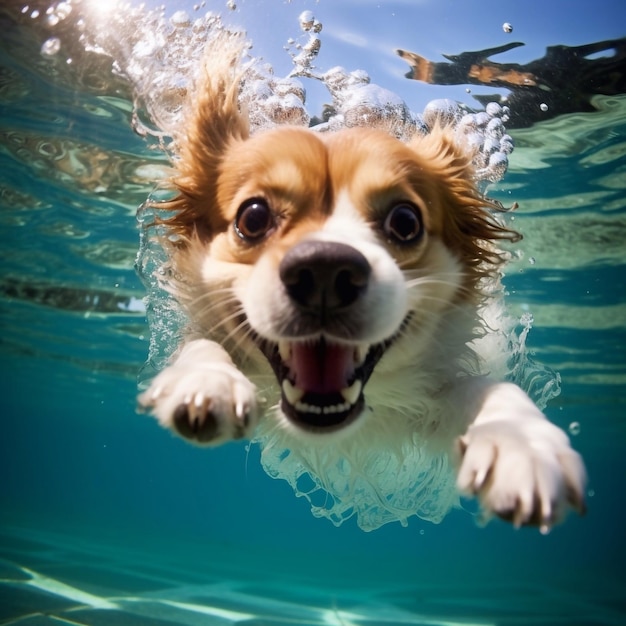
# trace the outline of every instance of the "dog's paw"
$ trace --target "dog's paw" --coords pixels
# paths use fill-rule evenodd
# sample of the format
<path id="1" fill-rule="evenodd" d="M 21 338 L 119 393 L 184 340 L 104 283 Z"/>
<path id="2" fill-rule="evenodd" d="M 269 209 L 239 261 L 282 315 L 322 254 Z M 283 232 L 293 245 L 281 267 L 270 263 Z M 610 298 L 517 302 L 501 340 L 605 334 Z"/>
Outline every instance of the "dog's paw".
<path id="1" fill-rule="evenodd" d="M 583 515 L 585 509 L 584 494 L 586 475 L 581 456 L 570 447 L 568 439 L 564 432 L 545 419 L 540 418 L 521 423 L 507 420 L 496 420 L 470 426 L 467 433 L 456 441 L 460 465 L 456 484 L 462 493 L 478 496 L 486 516 L 496 515 L 512 523 L 517 527 L 524 525 L 538 526 L 544 534 L 555 524 L 562 520 L 570 506 Z"/>
<path id="2" fill-rule="evenodd" d="M 139 396 L 139 405 L 153 413 L 162 425 L 173 430 L 187 439 L 200 444 L 217 445 L 233 439 L 241 439 L 250 435 L 257 423 L 257 411 L 256 390 L 253 384 L 233 366 L 225 363 L 195 364 L 175 364 L 162 371 L 154 380 L 148 390 Z"/>

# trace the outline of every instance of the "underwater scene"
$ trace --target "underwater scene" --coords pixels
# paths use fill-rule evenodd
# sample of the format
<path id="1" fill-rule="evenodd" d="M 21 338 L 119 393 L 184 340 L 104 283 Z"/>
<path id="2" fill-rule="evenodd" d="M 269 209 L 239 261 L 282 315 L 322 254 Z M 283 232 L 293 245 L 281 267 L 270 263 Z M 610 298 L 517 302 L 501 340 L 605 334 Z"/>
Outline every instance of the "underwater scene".
<path id="1" fill-rule="evenodd" d="M 483 3 L 448 0 L 154 0 L 142 3 L 95 0 L 5 0 L 0 6 L 0 351 L 3 432 L 0 437 L 0 625 L 41 626 L 231 625 L 620 625 L 626 622 L 626 532 L 623 524 L 626 430 L 626 6 L 621 0 Z M 584 458 L 588 474 L 585 515 L 571 514 L 548 532 L 483 518 L 478 504 L 441 487 L 417 498 L 410 457 L 402 468 L 383 463 L 384 488 L 343 503 L 284 451 L 274 452 L 263 435 L 210 448 L 190 445 L 137 408 L 137 395 L 175 352 L 185 321 L 158 278 L 164 253 L 147 232 L 153 201 L 161 199 L 176 156 L 184 102 L 208 43 L 225 34 L 247 39 L 246 79 L 239 98 L 249 115 L 252 134 L 289 123 L 327 134 L 352 125 L 379 128 L 403 141 L 432 127 L 433 115 L 453 119 L 457 134 L 476 146 L 475 169 L 480 189 L 507 211 L 506 224 L 523 235 L 504 270 L 505 327 L 499 339 L 504 348 L 491 372 L 523 387 Z"/>

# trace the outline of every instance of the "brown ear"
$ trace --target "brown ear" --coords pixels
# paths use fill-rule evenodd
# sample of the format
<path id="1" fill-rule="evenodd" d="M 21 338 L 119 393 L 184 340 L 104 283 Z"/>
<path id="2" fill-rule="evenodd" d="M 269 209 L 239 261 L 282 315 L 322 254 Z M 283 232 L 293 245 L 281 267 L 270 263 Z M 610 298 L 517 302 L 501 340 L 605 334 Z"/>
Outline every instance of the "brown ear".
<path id="1" fill-rule="evenodd" d="M 221 162 L 228 147 L 233 141 L 243 141 L 249 137 L 249 126 L 247 116 L 240 111 L 238 99 L 243 72 L 242 57 L 246 47 L 246 42 L 242 35 L 220 31 L 207 45 L 198 75 L 188 92 L 181 123 L 175 137 L 178 158 L 174 160 L 175 174 L 171 182 L 179 195 L 174 199 L 158 207 L 176 213 L 171 218 L 160 221 L 174 234 L 181 236 L 184 244 L 196 231 L 201 236 L 210 236 L 212 219 L 217 217 L 215 202 L 215 190 Z"/>
<path id="2" fill-rule="evenodd" d="M 476 186 L 475 171 L 472 161 L 474 155 L 472 151 L 459 143 L 451 127 L 436 126 L 428 135 L 416 136 L 409 145 L 426 159 L 434 174 L 439 178 L 438 193 L 444 218 L 442 236 L 444 243 L 453 251 L 457 253 L 465 268 L 472 287 L 477 287 L 480 278 L 492 274 L 505 259 L 497 244 L 501 239 L 513 242 L 520 240 L 521 235 L 503 225 L 498 215 L 506 210 L 501 204 L 488 198 L 481 193 Z"/>

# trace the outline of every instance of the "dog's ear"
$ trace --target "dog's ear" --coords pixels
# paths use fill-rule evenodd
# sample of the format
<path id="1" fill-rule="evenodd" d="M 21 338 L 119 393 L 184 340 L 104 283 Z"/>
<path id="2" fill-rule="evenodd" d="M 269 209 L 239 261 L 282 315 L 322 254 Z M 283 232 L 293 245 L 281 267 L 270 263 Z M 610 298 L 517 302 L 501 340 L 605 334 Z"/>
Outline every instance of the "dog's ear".
<path id="1" fill-rule="evenodd" d="M 497 245 L 500 240 L 517 241 L 522 237 L 503 223 L 499 215 L 506 210 L 501 204 L 486 197 L 478 190 L 473 161 L 475 152 L 459 140 L 451 126 L 436 125 L 429 134 L 416 136 L 409 144 L 428 164 L 429 173 L 437 182 L 436 187 L 439 209 L 442 213 L 443 228 L 441 236 L 447 247 L 459 255 L 473 286 L 477 286 L 480 278 L 491 274 L 505 259 Z"/>
<path id="2" fill-rule="evenodd" d="M 215 196 L 216 185 L 223 157 L 231 142 L 246 140 L 249 135 L 248 115 L 240 109 L 238 98 L 244 70 L 242 58 L 248 45 L 242 35 L 221 31 L 207 45 L 201 67 L 188 92 L 179 131 L 174 138 L 176 146 L 175 173 L 171 183 L 179 193 L 175 199 L 159 206 L 159 208 L 176 212 L 172 217 L 163 221 L 171 232 L 180 236 L 182 245 L 196 234 L 202 237 L 211 237 L 211 221 L 218 218 Z"/>

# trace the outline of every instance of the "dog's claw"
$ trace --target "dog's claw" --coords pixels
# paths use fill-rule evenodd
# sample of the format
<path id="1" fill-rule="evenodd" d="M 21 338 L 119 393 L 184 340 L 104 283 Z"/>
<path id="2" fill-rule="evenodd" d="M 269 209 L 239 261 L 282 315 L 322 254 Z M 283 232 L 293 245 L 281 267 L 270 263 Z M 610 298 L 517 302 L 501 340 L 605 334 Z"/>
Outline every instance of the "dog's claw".
<path id="1" fill-rule="evenodd" d="M 176 409 L 173 416 L 173 424 L 177 432 L 183 436 L 190 439 L 194 439 L 200 442 L 209 442 L 214 439 L 218 431 L 218 425 L 215 417 L 209 411 L 204 412 L 193 410 L 193 407 L 187 404 L 181 404 Z"/>
<path id="2" fill-rule="evenodd" d="M 198 443 L 215 445 L 233 439 L 240 439 L 247 436 L 256 423 L 256 391 L 254 386 L 235 368 L 229 364 L 173 365 L 162 372 L 153 383 L 152 387 L 139 398 L 140 404 L 151 409 L 161 424 L 174 430 L 182 436 Z"/>
<path id="3" fill-rule="evenodd" d="M 157 385 L 152 391 L 150 395 L 150 399 L 151 403 L 154 403 L 160 397 L 163 392 L 163 388 L 161 385 Z"/>
<path id="4" fill-rule="evenodd" d="M 585 470 L 579 455 L 567 446 L 567 441 L 557 428 L 546 421 L 536 422 L 543 431 L 543 446 L 536 446 L 526 437 L 524 432 L 509 423 L 495 421 L 470 429 L 469 433 L 458 439 L 456 447 L 460 462 L 457 484 L 460 491 L 478 497 L 482 505 L 486 518 L 495 515 L 517 526 L 537 526 L 542 534 L 547 534 L 551 528 L 562 520 L 569 504 L 580 513 L 584 512 L 583 492 L 585 481 Z"/>

